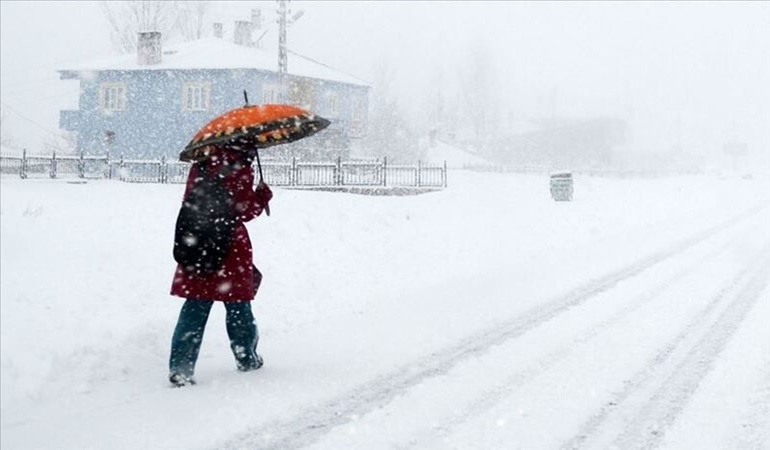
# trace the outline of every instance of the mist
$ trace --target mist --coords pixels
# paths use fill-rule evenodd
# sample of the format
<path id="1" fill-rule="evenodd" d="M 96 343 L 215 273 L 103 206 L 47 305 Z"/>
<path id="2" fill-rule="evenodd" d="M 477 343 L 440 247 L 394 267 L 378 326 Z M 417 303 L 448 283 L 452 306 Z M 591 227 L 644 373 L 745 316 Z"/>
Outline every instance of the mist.
<path id="1" fill-rule="evenodd" d="M 480 153 L 497 138 L 513 132 L 517 123 L 530 120 L 612 118 L 625 123 L 624 138 L 615 151 L 636 155 L 686 154 L 701 168 L 727 166 L 735 162 L 722 152 L 726 143 L 745 142 L 749 153 L 740 163 L 742 168 L 770 169 L 770 29 L 770 4 L 760 2 L 313 2 L 292 1 L 290 7 L 305 14 L 288 28 L 288 48 L 372 83 L 372 95 L 386 91 L 417 136 L 424 136 L 443 121 L 434 113 L 438 102 L 449 112 L 477 111 L 486 125 L 483 143 L 476 135 L 461 144 Z M 16 147 L 39 149 L 58 132 L 58 110 L 77 107 L 77 85 L 59 80 L 56 71 L 64 66 L 115 54 L 104 15 L 97 2 L 3 2 L 2 6 L 2 139 Z M 209 20 L 223 22 L 227 31 L 235 20 L 246 18 L 252 8 L 261 8 L 267 24 L 266 48 L 276 47 L 275 1 L 255 2 L 212 2 Z M 448 128 L 462 128 L 470 119 L 461 113 L 458 120 L 443 125 Z"/>

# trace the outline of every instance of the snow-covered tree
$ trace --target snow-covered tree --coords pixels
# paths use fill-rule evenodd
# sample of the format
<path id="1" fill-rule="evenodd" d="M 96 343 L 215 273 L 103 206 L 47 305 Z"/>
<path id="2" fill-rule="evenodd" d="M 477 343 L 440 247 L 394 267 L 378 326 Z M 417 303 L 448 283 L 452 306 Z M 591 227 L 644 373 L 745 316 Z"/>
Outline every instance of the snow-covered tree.
<path id="1" fill-rule="evenodd" d="M 499 97 L 496 93 L 496 81 L 493 76 L 492 59 L 489 54 L 487 47 L 480 42 L 476 42 L 467 57 L 467 62 L 464 66 L 465 70 L 460 73 L 461 85 L 461 100 L 463 105 L 461 118 L 474 141 L 474 146 L 481 149 L 493 136 L 496 132 L 495 124 L 499 113 Z"/>
<path id="2" fill-rule="evenodd" d="M 164 41 L 179 33 L 186 39 L 193 39 L 201 37 L 205 18 L 208 10 L 208 2 L 190 2 L 155 0 L 133 0 L 129 1 L 104 1 L 100 4 L 110 27 L 113 44 L 117 50 L 123 53 L 130 53 L 136 50 L 138 31 L 160 31 Z"/>
<path id="3" fill-rule="evenodd" d="M 206 26 L 210 11 L 211 2 L 207 1 L 189 1 L 185 2 L 179 2 L 178 7 L 178 14 L 177 27 L 184 40 L 188 41 L 202 38 L 204 34 L 204 30 Z"/>
<path id="4" fill-rule="evenodd" d="M 387 157 L 393 161 L 413 161 L 419 157 L 418 137 L 399 104 L 392 86 L 394 75 L 392 68 L 384 61 L 379 64 L 373 86 L 370 101 L 369 131 L 367 139 L 367 149 L 369 154 L 375 157 Z"/>
<path id="5" fill-rule="evenodd" d="M 10 142 L 10 138 L 7 134 L 4 126 L 2 126 L 6 123 L 5 116 L 5 112 L 0 109 L 0 146 L 6 147 Z"/>
<path id="6" fill-rule="evenodd" d="M 4 110 L 0 109 L 0 146 L 7 148 L 15 148 L 17 144 L 8 131 L 8 123 L 6 113 Z"/>

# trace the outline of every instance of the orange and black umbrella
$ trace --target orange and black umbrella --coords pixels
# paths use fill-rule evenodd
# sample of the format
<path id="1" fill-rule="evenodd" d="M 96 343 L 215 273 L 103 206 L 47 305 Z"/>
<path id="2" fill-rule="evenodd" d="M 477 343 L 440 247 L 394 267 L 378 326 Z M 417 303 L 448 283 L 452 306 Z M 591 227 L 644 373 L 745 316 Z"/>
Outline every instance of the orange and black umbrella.
<path id="1" fill-rule="evenodd" d="M 329 126 L 330 121 L 298 107 L 280 104 L 248 105 L 232 110 L 214 119 L 198 131 L 179 156 L 181 161 L 199 161 L 208 158 L 208 146 L 218 146 L 247 152 L 280 144 L 292 142 L 311 136 Z"/>
<path id="2" fill-rule="evenodd" d="M 329 126 L 330 121 L 300 108 L 281 104 L 248 105 L 248 97 L 244 90 L 245 106 L 230 111 L 214 119 L 198 131 L 179 156 L 180 161 L 194 162 L 207 160 L 213 148 L 219 147 L 248 152 L 254 152 L 259 170 L 260 183 L 264 182 L 258 149 L 291 142 L 313 135 Z M 270 215 L 269 207 L 265 205 L 266 214 Z"/>

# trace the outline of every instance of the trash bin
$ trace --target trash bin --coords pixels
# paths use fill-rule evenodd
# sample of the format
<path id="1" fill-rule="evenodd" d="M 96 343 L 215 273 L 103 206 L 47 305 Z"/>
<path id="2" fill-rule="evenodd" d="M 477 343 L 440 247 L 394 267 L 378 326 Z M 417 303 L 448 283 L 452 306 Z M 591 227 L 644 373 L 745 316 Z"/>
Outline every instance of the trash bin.
<path id="1" fill-rule="evenodd" d="M 556 201 L 571 201 L 573 194 L 573 180 L 572 173 L 568 171 L 551 172 L 550 179 L 550 190 L 552 198 Z"/>

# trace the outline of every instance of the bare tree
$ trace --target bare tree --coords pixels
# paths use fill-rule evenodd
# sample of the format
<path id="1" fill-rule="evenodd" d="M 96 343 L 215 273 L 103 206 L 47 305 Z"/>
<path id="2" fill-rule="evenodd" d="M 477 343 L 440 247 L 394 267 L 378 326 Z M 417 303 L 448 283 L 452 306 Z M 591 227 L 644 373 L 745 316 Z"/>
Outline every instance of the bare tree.
<path id="1" fill-rule="evenodd" d="M 130 53 L 136 51 L 137 33 L 141 31 L 160 31 L 164 40 L 172 36 L 178 27 L 179 9 L 176 1 L 149 0 L 133 0 L 129 1 L 103 1 L 101 4 L 103 12 L 110 26 L 113 44 L 116 49 L 123 53 Z"/>
<path id="2" fill-rule="evenodd" d="M 438 138 L 448 140 L 446 141 L 456 145 L 457 131 L 466 120 L 463 104 L 462 91 L 455 85 L 457 81 L 451 76 L 455 73 L 440 62 L 434 62 L 431 68 L 431 73 L 428 84 L 424 87 L 425 97 L 425 105 L 424 109 L 428 115 L 430 127 L 431 141 Z"/>
<path id="3" fill-rule="evenodd" d="M 412 126 L 406 118 L 402 107 L 398 104 L 392 86 L 394 76 L 392 66 L 386 60 L 381 60 L 374 80 L 373 93 L 371 100 L 367 145 L 369 154 L 376 157 L 385 156 L 394 161 L 408 161 L 416 159 L 418 155 L 417 137 Z"/>
<path id="4" fill-rule="evenodd" d="M 13 141 L 7 132 L 7 126 L 2 125 L 7 124 L 5 111 L 0 110 L 0 145 L 4 147 L 13 147 Z"/>
<path id="5" fill-rule="evenodd" d="M 210 1 L 188 1 L 178 3 L 178 13 L 177 28 L 185 41 L 189 41 L 199 39 L 203 37 L 204 30 L 207 24 L 211 3 Z"/>
<path id="6" fill-rule="evenodd" d="M 466 116 L 462 118 L 470 125 L 471 131 L 477 147 L 483 147 L 490 137 L 490 133 L 495 133 L 495 128 L 493 123 L 498 113 L 498 100 L 495 94 L 495 81 L 492 74 L 491 58 L 486 47 L 480 42 L 476 42 L 469 56 L 465 71 L 461 76 Z"/>

